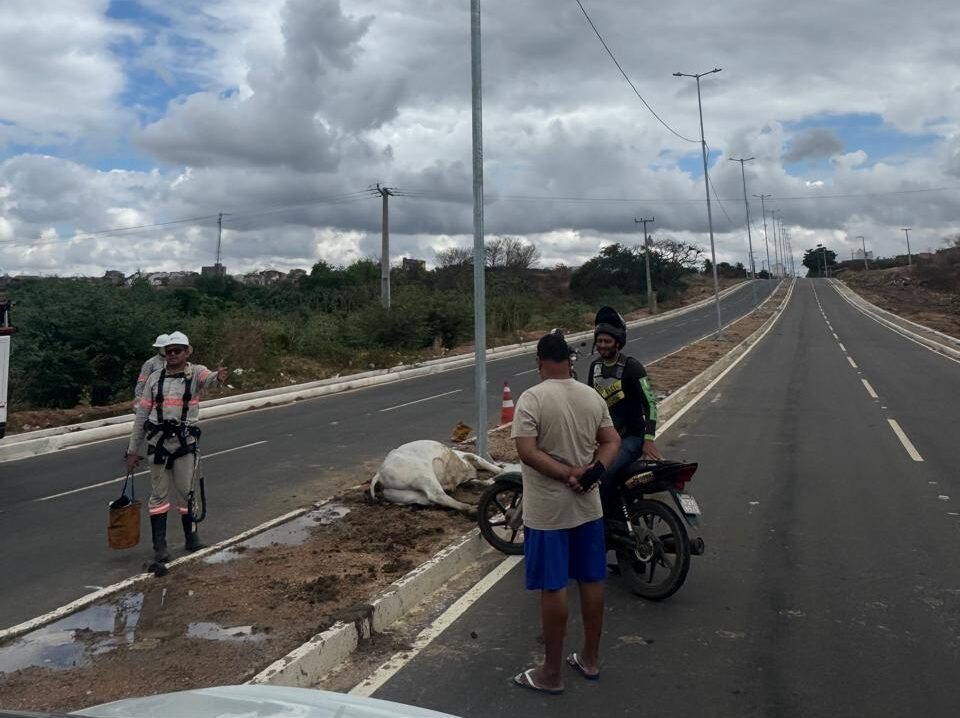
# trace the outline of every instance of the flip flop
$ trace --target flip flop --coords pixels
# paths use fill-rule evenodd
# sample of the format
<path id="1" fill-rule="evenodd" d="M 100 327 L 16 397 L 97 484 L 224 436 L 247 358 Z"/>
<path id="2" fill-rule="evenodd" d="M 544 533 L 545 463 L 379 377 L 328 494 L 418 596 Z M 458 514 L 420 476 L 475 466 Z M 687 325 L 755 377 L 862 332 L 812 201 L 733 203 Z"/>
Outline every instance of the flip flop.
<path id="1" fill-rule="evenodd" d="M 595 681 L 600 679 L 600 672 L 594 673 L 588 673 L 582 663 L 578 654 L 575 651 L 567 656 L 566 661 L 569 665 L 578 671 L 582 676 L 588 680 Z"/>
<path id="2" fill-rule="evenodd" d="M 513 681 L 516 685 L 526 689 L 550 695 L 559 695 L 563 693 L 563 689 L 552 689 L 539 686 L 533 681 L 532 674 L 535 669 L 528 669 L 514 676 Z"/>

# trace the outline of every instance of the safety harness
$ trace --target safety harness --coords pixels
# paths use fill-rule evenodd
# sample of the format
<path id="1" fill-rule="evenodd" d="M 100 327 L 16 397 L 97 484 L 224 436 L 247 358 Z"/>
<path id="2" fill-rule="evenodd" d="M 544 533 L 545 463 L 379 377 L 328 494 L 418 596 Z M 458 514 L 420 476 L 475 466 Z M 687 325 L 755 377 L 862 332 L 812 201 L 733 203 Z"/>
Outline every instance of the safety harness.
<path id="1" fill-rule="evenodd" d="M 156 418 L 155 422 L 148 419 L 145 423 L 148 441 L 161 434 L 152 453 L 154 454 L 154 464 L 164 464 L 166 469 L 171 470 L 175 460 L 197 451 L 197 441 L 201 434 L 200 427 L 193 425 L 188 425 L 186 421 L 192 396 L 191 389 L 192 377 L 184 377 L 184 387 L 180 420 L 165 420 L 163 414 L 163 392 L 166 370 L 162 368 L 158 380 L 155 398 Z M 166 441 L 173 438 L 178 441 L 179 446 L 172 452 L 167 449 Z M 194 443 L 188 443 L 189 437 L 194 437 Z"/>

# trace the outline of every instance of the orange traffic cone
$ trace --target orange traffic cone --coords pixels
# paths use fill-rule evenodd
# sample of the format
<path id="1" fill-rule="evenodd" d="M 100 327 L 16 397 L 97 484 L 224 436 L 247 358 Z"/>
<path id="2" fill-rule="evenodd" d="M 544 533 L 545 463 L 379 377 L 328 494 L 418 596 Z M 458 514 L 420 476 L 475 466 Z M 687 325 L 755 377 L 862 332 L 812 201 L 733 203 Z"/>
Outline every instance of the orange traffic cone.
<path id="1" fill-rule="evenodd" d="M 507 381 L 504 381 L 504 385 L 500 423 L 502 425 L 512 422 L 514 417 L 514 404 L 511 391 Z"/>

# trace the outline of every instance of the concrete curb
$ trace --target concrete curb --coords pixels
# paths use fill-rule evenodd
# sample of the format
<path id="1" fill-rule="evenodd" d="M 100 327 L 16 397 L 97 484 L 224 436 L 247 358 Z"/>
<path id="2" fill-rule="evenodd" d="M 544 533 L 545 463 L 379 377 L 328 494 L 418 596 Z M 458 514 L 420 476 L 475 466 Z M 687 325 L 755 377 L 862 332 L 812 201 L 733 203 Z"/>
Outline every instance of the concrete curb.
<path id="1" fill-rule="evenodd" d="M 364 640 L 379 633 L 456 575 L 479 559 L 483 553 L 492 550 L 482 539 L 477 528 L 468 533 L 390 586 L 369 604 L 358 608 L 353 615 L 346 617 L 263 670 L 247 683 L 280 685 L 296 687 L 310 687 L 345 660 Z"/>
<path id="2" fill-rule="evenodd" d="M 402 365 L 388 369 L 360 373 L 343 378 L 336 377 L 288 387 L 281 387 L 245 394 L 205 401 L 200 412 L 200 420 L 226 416 L 251 410 L 284 404 L 454 370 L 470 366 L 474 363 L 473 354 L 436 359 L 413 365 Z M 0 441 L 0 463 L 41 455 L 80 445 L 121 437 L 130 433 L 133 415 L 124 415 L 84 423 L 12 435 Z M 629 329 L 674 318 L 696 310 L 713 301 L 712 297 L 696 303 L 657 315 L 628 323 Z M 536 343 L 530 342 L 494 348 L 487 351 L 487 361 L 516 357 L 533 351 Z M 721 298 L 745 287 L 750 282 L 742 282 L 721 292 Z M 570 341 L 579 341 L 593 335 L 591 331 L 568 335 Z"/>
<path id="3" fill-rule="evenodd" d="M 860 312 L 907 338 L 912 340 L 937 353 L 956 361 L 960 361 L 960 340 L 895 314 L 875 305 L 862 297 L 854 290 L 839 280 L 830 279 L 831 285 L 843 299 Z M 945 342 L 941 342 L 907 328 L 904 324 L 909 324 L 923 331 L 943 338 Z"/>
<path id="4" fill-rule="evenodd" d="M 662 422 L 668 420 L 694 395 L 700 392 L 704 386 L 708 384 L 733 364 L 754 344 L 765 335 L 766 331 L 779 317 L 786 307 L 792 295 L 797 280 L 793 280 L 790 284 L 784 297 L 779 305 L 763 324 L 710 366 L 691 380 L 664 399 L 658 407 L 658 421 Z M 760 307 L 770 301 L 769 297 Z"/>

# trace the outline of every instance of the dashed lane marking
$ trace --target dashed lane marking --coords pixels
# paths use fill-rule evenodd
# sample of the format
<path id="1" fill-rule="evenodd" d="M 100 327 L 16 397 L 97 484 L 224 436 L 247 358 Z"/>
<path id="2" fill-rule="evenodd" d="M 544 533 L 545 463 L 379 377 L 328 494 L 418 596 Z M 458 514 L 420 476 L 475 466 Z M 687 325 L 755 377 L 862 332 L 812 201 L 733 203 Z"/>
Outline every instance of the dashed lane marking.
<path id="1" fill-rule="evenodd" d="M 430 396 L 409 402 L 408 402 L 378 410 L 382 413 L 409 406 L 440 398 L 462 392 L 462 388 L 435 395 Z"/>
<path id="2" fill-rule="evenodd" d="M 891 418 L 887 421 L 912 460 L 916 462 L 923 462 L 924 460 L 898 423 L 897 421 Z"/>
<path id="3" fill-rule="evenodd" d="M 111 484 L 120 482 L 125 480 L 126 476 L 119 477 L 67 491 L 44 497 L 33 499 L 32 502 L 43 502 L 97 488 Z M 226 454 L 245 449 L 250 448 L 268 443 L 268 440 L 264 440 L 221 451 L 203 455 L 202 459 L 209 459 Z M 134 477 L 145 475 L 150 471 L 141 471 L 131 475 Z"/>

